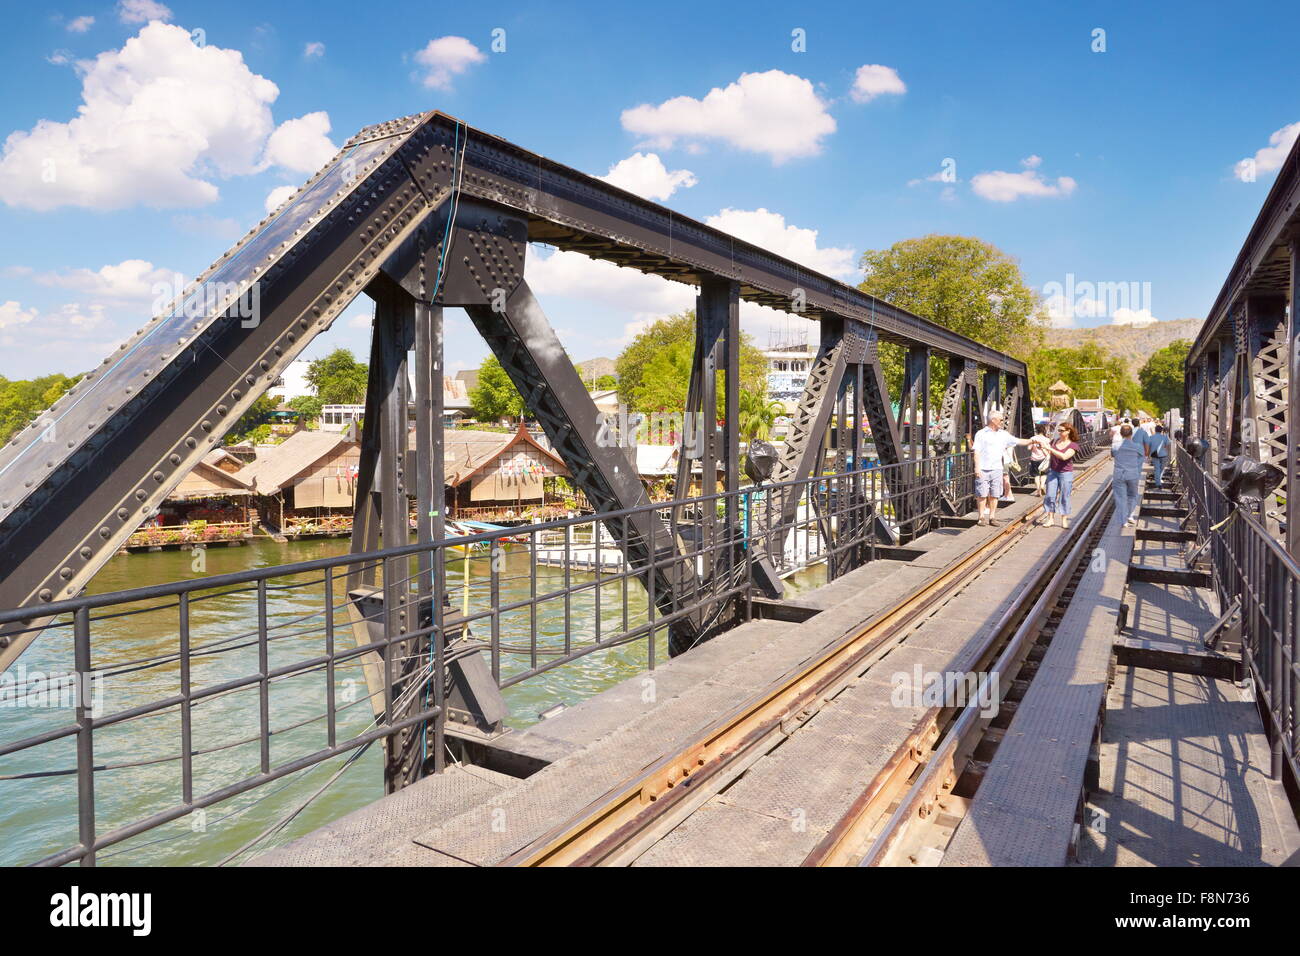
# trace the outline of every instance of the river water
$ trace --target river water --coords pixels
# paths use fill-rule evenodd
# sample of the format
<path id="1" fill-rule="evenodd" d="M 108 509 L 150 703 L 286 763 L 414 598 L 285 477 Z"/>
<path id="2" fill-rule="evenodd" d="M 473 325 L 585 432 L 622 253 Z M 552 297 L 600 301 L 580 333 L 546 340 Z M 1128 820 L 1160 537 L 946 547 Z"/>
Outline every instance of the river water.
<path id="1" fill-rule="evenodd" d="M 217 863 L 236 853 L 323 787 L 348 758 L 336 758 L 145 832 L 99 853 L 99 865 L 188 865 Z M 95 731 L 97 833 L 102 834 L 181 803 L 180 716 L 177 709 Z M 26 864 L 78 842 L 74 740 L 69 738 L 0 758 L 0 865 Z M 176 607 L 162 606 L 147 613 L 113 617 L 116 608 L 94 614 L 92 633 L 103 713 L 113 713 L 179 692 Z M 96 576 L 89 591 L 97 593 L 346 554 L 347 539 L 322 539 L 279 544 L 267 541 L 240 547 L 215 547 L 203 552 L 201 569 L 190 550 L 118 555 Z M 261 754 L 257 736 L 260 708 L 257 687 L 214 696 L 193 708 L 194 794 L 199 795 L 257 773 Z M 44 692 L 43 676 L 73 671 L 69 629 L 51 629 L 33 644 L 6 676 L 11 694 L 0 705 L 0 745 L 74 722 L 72 702 Z M 632 644 L 592 653 L 506 689 L 510 726 L 523 729 L 556 703 L 573 704 L 646 669 L 648 657 L 645 639 Z M 191 679 L 194 690 L 258 672 L 255 600 L 245 591 L 196 601 L 191 604 L 191 646 L 220 644 L 193 660 Z M 271 684 L 269 714 L 272 766 L 325 746 L 325 673 L 321 669 Z M 269 644 L 271 668 L 322 654 L 324 584 L 304 575 L 296 588 L 268 590 L 267 621 L 281 636 Z M 382 745 L 378 742 L 353 757 L 346 770 L 282 829 L 257 844 L 256 852 L 281 844 L 382 796 Z M 471 614 L 491 607 L 487 555 L 450 555 L 446 568 L 451 603 L 460 608 L 467 598 Z M 363 732 L 374 718 L 359 667 L 339 666 L 336 675 L 339 741 Z M 639 584 L 629 584 L 625 609 L 622 583 L 612 582 L 600 588 L 601 636 L 611 636 L 646 619 L 646 596 Z M 530 668 L 531 609 L 501 615 L 502 646 L 514 645 L 521 653 L 501 655 L 503 678 Z M 520 545 L 509 549 L 499 574 L 501 605 L 527 599 L 531 592 L 529 552 Z M 536 605 L 539 662 L 564 649 L 565 603 L 558 599 Z M 568 610 L 573 647 L 594 640 L 597 611 L 594 589 L 571 596 Z M 562 569 L 538 567 L 537 594 L 563 587 Z M 794 592 L 820 583 L 824 572 L 816 567 L 789 581 Z M 656 661 L 667 661 L 666 634 L 657 641 Z M 350 631 L 338 628 L 339 649 L 349 647 Z M 128 663 L 161 657 L 148 668 Z M 574 571 L 573 585 L 593 578 Z M 344 598 L 341 582 L 335 593 L 336 607 Z"/>

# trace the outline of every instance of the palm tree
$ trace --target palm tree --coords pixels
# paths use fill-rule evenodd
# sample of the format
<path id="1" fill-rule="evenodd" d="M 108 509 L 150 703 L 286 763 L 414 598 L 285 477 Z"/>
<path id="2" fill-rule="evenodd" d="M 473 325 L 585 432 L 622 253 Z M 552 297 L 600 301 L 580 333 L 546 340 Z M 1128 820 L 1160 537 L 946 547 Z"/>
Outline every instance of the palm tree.
<path id="1" fill-rule="evenodd" d="M 739 398 L 738 428 L 741 439 L 747 443 L 757 439 L 766 439 L 777 416 L 784 414 L 784 406 L 778 401 L 773 400 L 769 401 L 764 394 L 759 391 L 741 388 Z"/>

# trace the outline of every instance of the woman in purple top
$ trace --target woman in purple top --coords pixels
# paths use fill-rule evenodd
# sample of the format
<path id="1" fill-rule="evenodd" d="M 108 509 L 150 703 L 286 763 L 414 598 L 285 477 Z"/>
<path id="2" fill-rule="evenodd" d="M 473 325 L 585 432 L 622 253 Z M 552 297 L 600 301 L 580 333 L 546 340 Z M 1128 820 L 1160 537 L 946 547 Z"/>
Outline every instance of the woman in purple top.
<path id="1" fill-rule="evenodd" d="M 1053 526 L 1056 514 L 1061 515 L 1063 529 L 1068 527 L 1075 457 L 1080 451 L 1077 432 L 1069 422 L 1062 422 L 1057 427 L 1057 437 L 1047 446 L 1050 457 L 1046 484 L 1045 513 L 1042 523 L 1046 526 Z"/>

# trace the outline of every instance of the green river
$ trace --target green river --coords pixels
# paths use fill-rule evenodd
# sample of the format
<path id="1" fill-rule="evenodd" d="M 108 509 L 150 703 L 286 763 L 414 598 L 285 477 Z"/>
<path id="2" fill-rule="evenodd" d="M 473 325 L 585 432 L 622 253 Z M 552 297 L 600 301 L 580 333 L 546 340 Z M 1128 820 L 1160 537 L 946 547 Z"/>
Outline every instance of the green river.
<path id="1" fill-rule="evenodd" d="M 347 756 L 333 759 L 163 825 L 101 851 L 99 865 L 196 865 L 223 862 L 319 790 L 342 765 Z M 97 832 L 102 834 L 181 803 L 180 715 L 178 708 L 99 729 L 95 734 Z M 78 843 L 74 739 L 67 738 L 0 758 L 0 865 L 23 864 Z M 102 715 L 179 693 L 180 666 L 169 659 L 149 667 L 122 667 L 129 662 L 172 656 L 178 646 L 175 604 L 141 614 L 115 617 L 116 607 L 93 613 L 92 635 Z M 345 554 L 347 539 L 321 539 L 280 544 L 264 540 L 242 547 L 214 547 L 203 553 L 206 567 L 198 570 L 190 550 L 117 555 L 94 580 L 90 592 L 98 593 Z M 259 694 L 255 686 L 197 702 L 193 709 L 193 793 L 198 796 L 259 772 L 260 746 L 256 739 L 259 723 Z M 0 745 L 73 723 L 72 703 L 41 696 L 42 676 L 72 672 L 72 644 L 68 628 L 51 628 L 8 671 L 0 706 Z M 512 728 L 527 727 L 552 705 L 576 703 L 647 668 L 647 641 L 595 652 L 505 690 Z M 191 603 L 191 646 L 225 642 L 220 652 L 195 655 L 190 679 L 195 690 L 258 672 L 255 599 L 252 593 L 233 593 Z M 325 746 L 325 673 L 319 670 L 271 683 L 270 712 L 272 767 Z M 281 636 L 269 643 L 271 668 L 324 652 L 324 587 L 317 576 L 301 576 L 306 586 L 268 592 L 268 622 Z M 292 839 L 382 796 L 382 744 L 376 741 L 290 823 L 233 862 Z M 487 553 L 465 560 L 457 553 L 447 559 L 447 584 L 452 604 L 460 608 L 468 593 L 470 613 L 490 607 Z M 365 731 L 373 716 L 359 667 L 337 667 L 338 741 Z M 525 652 L 501 655 L 503 678 L 529 668 L 530 609 L 502 614 L 501 641 Z M 528 598 L 530 591 L 528 548 L 511 545 L 500 573 L 501 605 Z M 562 599 L 536 606 L 540 664 L 564 645 L 565 613 Z M 595 640 L 596 594 L 591 590 L 572 596 L 569 610 L 573 647 Z M 623 630 L 623 584 L 611 581 L 600 589 L 601 634 L 605 639 Z M 646 595 L 637 583 L 629 584 L 626 617 L 632 627 L 645 620 Z M 563 587 L 563 569 L 538 567 L 538 594 Z M 814 567 L 789 581 L 793 592 L 822 583 L 824 570 Z M 350 633 L 339 614 L 338 649 L 350 647 Z M 656 662 L 667 660 L 666 635 L 658 637 Z M 574 571 L 573 585 L 593 578 Z M 341 582 L 336 588 L 336 607 L 344 598 Z"/>

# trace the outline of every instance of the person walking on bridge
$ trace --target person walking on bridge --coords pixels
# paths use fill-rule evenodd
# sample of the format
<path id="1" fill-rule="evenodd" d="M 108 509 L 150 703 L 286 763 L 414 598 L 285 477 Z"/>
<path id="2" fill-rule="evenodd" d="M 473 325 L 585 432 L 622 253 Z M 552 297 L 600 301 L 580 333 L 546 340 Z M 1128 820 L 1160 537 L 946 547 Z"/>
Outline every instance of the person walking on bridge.
<path id="1" fill-rule="evenodd" d="M 1112 477 L 1112 485 L 1117 515 L 1121 516 L 1126 527 L 1135 524 L 1140 501 L 1139 484 L 1147 452 L 1146 444 L 1136 439 L 1134 426 L 1127 424 L 1120 427 L 1120 440 L 1111 447 L 1111 455 L 1114 460 L 1114 469 Z"/>
<path id="2" fill-rule="evenodd" d="M 1154 430 L 1147 443 L 1154 470 L 1154 481 L 1157 487 L 1163 486 L 1163 472 L 1168 460 L 1170 440 L 1163 424 L 1156 424 Z"/>
<path id="3" fill-rule="evenodd" d="M 1037 424 L 1035 435 L 1031 439 L 1031 471 L 1035 486 L 1035 492 L 1038 497 L 1044 497 L 1047 472 L 1049 465 L 1050 454 L 1046 447 L 1051 443 L 1048 434 L 1048 426 L 1046 422 Z"/>
<path id="4" fill-rule="evenodd" d="M 1006 450 L 1015 445 L 1027 445 L 1031 440 L 1018 438 L 1003 430 L 1003 415 L 999 412 L 994 412 L 988 416 L 987 425 L 976 433 L 972 442 L 975 460 L 975 492 L 980 512 L 979 525 L 994 525 L 998 498 L 1004 494 L 1003 456 Z"/>
<path id="5" fill-rule="evenodd" d="M 1048 444 L 1048 451 L 1050 455 L 1046 486 L 1045 514 L 1042 520 L 1043 525 L 1050 527 L 1054 525 L 1056 515 L 1060 515 L 1062 528 L 1068 528 L 1069 523 L 1072 486 L 1074 477 L 1074 460 L 1081 450 L 1076 429 L 1069 422 L 1061 422 L 1057 427 L 1057 437 Z"/>

